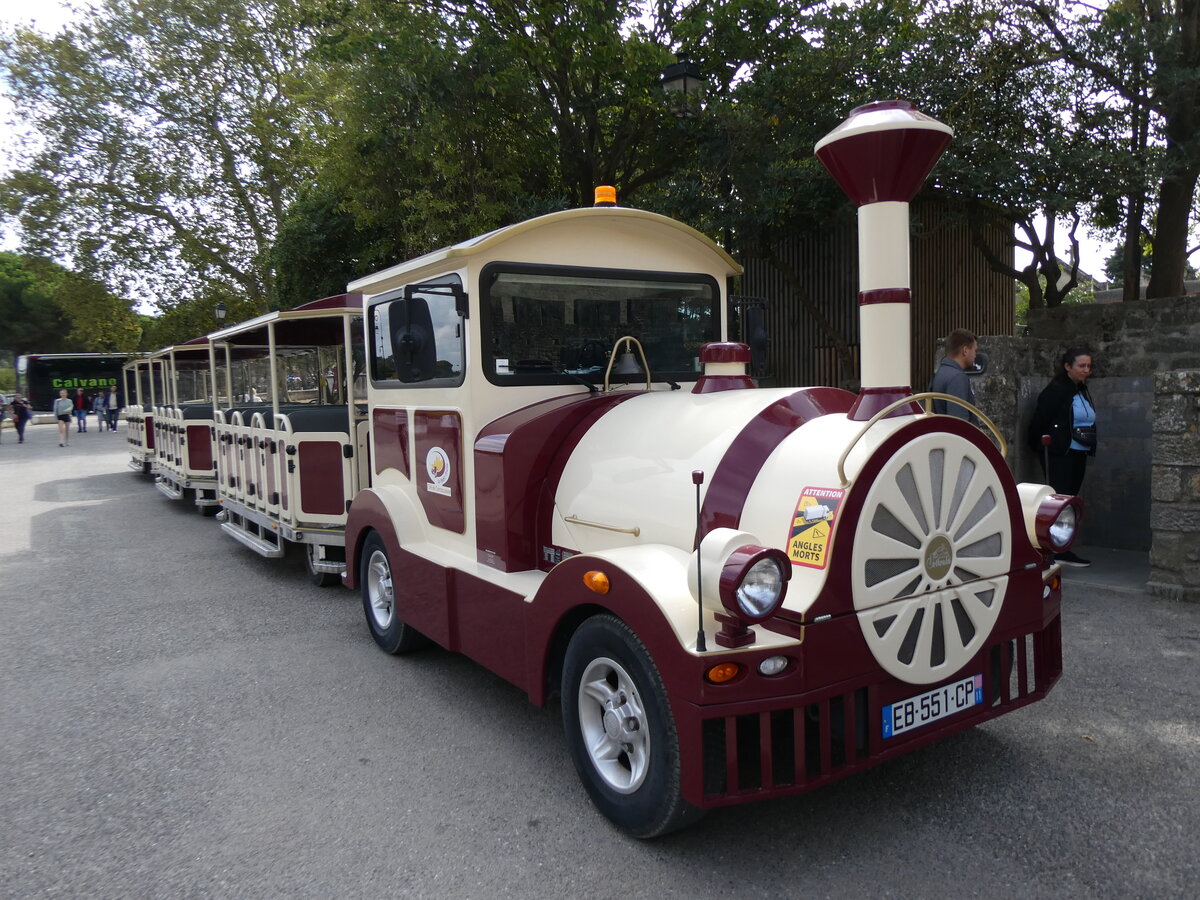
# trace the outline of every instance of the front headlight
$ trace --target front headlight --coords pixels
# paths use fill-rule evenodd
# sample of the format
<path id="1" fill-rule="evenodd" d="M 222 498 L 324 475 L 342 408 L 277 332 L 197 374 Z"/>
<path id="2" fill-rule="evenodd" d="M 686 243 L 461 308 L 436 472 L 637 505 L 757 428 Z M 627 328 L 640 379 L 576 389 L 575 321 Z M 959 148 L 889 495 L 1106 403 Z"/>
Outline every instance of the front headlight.
<path id="1" fill-rule="evenodd" d="M 747 623 L 760 622 L 774 615 L 784 599 L 786 586 L 791 574 L 791 565 L 781 550 L 753 545 L 743 545 L 729 555 L 721 570 L 720 581 L 720 594 L 723 606 L 731 613 Z"/>
<path id="2" fill-rule="evenodd" d="M 1077 519 L 1074 507 L 1068 506 L 1061 511 L 1048 530 L 1051 541 L 1057 547 L 1067 547 L 1073 541 L 1077 527 Z"/>
<path id="3" fill-rule="evenodd" d="M 785 582 L 780 564 L 777 560 L 768 557 L 759 560 L 750 567 L 736 591 L 736 597 L 739 608 L 750 618 L 761 618 L 770 612 L 782 596 L 783 587 Z"/>
<path id="4" fill-rule="evenodd" d="M 1082 503 L 1078 497 L 1052 494 L 1044 498 L 1038 508 L 1036 518 L 1036 532 L 1039 545 L 1044 549 L 1054 553 L 1061 553 L 1069 548 L 1077 536 L 1079 522 L 1082 515 Z"/>

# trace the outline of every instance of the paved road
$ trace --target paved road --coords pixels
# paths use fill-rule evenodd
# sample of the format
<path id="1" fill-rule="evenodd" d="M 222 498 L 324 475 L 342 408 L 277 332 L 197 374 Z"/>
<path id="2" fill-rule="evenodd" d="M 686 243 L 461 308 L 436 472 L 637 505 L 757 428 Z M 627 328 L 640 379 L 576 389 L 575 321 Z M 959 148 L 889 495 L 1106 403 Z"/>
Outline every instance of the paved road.
<path id="1" fill-rule="evenodd" d="M 556 711 L 531 707 L 520 692 L 464 659 L 438 651 L 394 659 L 374 649 L 355 595 L 308 584 L 300 557 L 264 562 L 220 533 L 214 522 L 171 502 L 126 466 L 124 433 L 77 435 L 61 450 L 50 426 L 35 426 L 21 447 L 5 432 L 0 459 L 0 897 L 510 897 L 519 898 L 996 897 L 1192 897 L 1200 874 L 1199 606 L 1150 599 L 1139 592 L 1072 581 L 1064 612 L 1065 677 L 1049 700 L 813 794 L 713 813 L 692 830 L 649 844 L 624 839 L 590 807 L 567 758 Z"/>

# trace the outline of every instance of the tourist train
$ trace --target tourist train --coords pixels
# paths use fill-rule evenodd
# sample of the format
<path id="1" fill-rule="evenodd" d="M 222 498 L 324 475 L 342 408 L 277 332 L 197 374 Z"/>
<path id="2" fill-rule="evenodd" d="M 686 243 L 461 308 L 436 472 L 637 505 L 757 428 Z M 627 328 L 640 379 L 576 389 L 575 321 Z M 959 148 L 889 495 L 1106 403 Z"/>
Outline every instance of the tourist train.
<path id="1" fill-rule="evenodd" d="M 154 470 L 163 493 L 211 509 L 230 536 L 265 557 L 302 544 L 313 580 L 359 591 L 369 632 L 384 651 L 401 654 L 432 644 L 464 654 L 521 688 L 536 705 L 560 698 L 568 751 L 595 806 L 628 834 L 651 838 L 687 824 L 710 808 L 809 790 L 1043 698 L 1061 675 L 1060 572 L 1052 557 L 1073 541 L 1081 505 L 1043 485 L 1014 483 L 999 432 L 975 409 L 985 428 L 926 410 L 909 384 L 908 204 L 950 140 L 950 129 L 898 100 L 862 106 L 817 145 L 817 155 L 859 208 L 862 390 L 758 387 L 747 373 L 748 348 L 729 339 L 727 283 L 740 266 L 706 236 L 668 217 L 616 205 L 610 189 L 599 189 L 595 207 L 559 212 L 514 224 L 357 280 L 341 295 L 235 325 L 129 365 L 131 465 Z"/>

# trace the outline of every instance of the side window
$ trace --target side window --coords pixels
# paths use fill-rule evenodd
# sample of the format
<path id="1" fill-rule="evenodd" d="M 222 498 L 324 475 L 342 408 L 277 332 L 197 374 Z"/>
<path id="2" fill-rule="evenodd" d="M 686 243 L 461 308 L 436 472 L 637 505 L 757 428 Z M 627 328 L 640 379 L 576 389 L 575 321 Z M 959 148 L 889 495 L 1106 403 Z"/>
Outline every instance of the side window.
<path id="1" fill-rule="evenodd" d="M 465 299 L 459 279 L 455 276 L 442 282 L 410 286 L 383 298 L 371 306 L 371 374 L 373 382 L 439 387 L 456 386 L 462 383 L 464 371 L 464 325 Z"/>

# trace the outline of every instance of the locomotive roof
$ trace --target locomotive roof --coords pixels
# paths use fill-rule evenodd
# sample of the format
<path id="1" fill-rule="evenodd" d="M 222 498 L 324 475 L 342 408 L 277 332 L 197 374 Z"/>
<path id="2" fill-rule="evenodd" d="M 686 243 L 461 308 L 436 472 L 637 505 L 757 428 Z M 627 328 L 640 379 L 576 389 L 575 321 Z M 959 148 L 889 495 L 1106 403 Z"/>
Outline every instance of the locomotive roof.
<path id="1" fill-rule="evenodd" d="M 718 255 L 725 263 L 731 275 L 741 274 L 742 268 L 725 250 L 704 234 L 685 224 L 669 217 L 643 210 L 625 207 L 585 207 L 556 212 L 515 223 L 426 254 L 353 281 L 347 286 L 350 291 L 366 290 L 384 281 L 390 281 L 408 272 L 453 259 L 469 256 L 502 243 L 526 232 L 548 226 L 555 227 L 571 220 L 589 218 L 631 219 L 682 232 Z"/>

